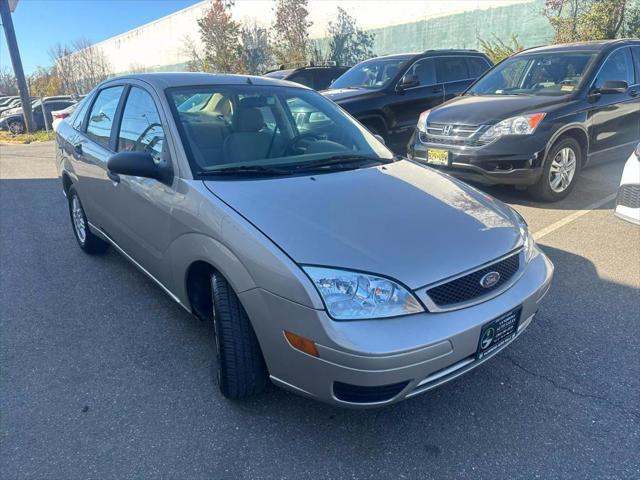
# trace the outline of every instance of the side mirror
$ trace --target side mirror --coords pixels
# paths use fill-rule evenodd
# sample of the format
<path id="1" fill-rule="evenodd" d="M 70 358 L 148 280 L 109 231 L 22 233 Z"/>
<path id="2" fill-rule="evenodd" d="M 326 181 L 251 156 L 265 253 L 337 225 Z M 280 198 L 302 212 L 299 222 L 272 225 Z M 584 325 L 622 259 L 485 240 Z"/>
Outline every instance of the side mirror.
<path id="1" fill-rule="evenodd" d="M 386 144 L 384 139 L 381 135 L 377 134 L 373 134 L 374 137 L 380 142 L 384 145 Z"/>
<path id="2" fill-rule="evenodd" d="M 399 83 L 396 90 L 400 91 L 420 85 L 419 84 L 419 80 L 417 76 L 413 74 L 405 74 L 407 75 L 403 76 Z"/>
<path id="3" fill-rule="evenodd" d="M 628 85 L 626 81 L 614 80 L 609 80 L 604 83 L 602 87 L 597 90 L 598 93 L 605 94 L 611 94 L 624 93 L 628 90 Z"/>
<path id="4" fill-rule="evenodd" d="M 107 162 L 107 168 L 113 180 L 113 174 L 118 175 L 127 175 L 155 179 L 164 183 L 168 183 L 172 176 L 170 162 L 164 161 L 160 164 L 156 164 L 151 154 L 147 152 L 135 152 L 123 151 L 110 156 Z"/>

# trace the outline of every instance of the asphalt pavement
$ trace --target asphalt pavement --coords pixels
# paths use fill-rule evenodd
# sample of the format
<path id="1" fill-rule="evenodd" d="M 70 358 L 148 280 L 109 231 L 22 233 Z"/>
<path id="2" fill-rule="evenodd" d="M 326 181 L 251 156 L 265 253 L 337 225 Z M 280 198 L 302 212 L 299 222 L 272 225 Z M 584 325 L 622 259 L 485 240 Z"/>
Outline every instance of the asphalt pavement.
<path id="1" fill-rule="evenodd" d="M 576 190 L 564 202 L 548 205 L 532 203 L 521 192 L 496 187 L 486 190 L 512 205 L 523 215 L 557 269 L 554 284 L 534 322 L 514 344 L 479 368 L 427 394 L 381 409 L 361 411 L 343 410 L 303 398 L 274 387 L 250 401 L 236 404 L 221 397 L 212 375 L 215 360 L 209 327 L 190 316 L 114 250 L 93 258 L 82 253 L 73 239 L 66 203 L 53 164 L 53 143 L 0 147 L 0 479 L 123 479 L 127 478 L 224 479 L 391 479 L 414 478 L 531 479 L 640 478 L 640 228 L 613 217 L 611 196 L 616 190 L 623 164 L 611 163 L 585 170 Z"/>

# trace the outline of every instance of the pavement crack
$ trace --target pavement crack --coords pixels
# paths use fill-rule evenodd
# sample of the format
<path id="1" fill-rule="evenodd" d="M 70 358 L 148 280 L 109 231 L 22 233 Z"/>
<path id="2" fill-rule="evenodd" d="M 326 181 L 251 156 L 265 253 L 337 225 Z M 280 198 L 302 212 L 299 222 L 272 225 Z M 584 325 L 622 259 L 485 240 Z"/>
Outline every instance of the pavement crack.
<path id="1" fill-rule="evenodd" d="M 549 383 L 556 388 L 581 398 L 598 400 L 606 403 L 612 407 L 620 410 L 625 413 L 640 419 L 640 414 L 608 399 L 603 396 L 592 394 L 579 392 L 571 388 L 561 384 L 551 378 L 533 371 L 525 367 L 512 358 L 506 355 L 500 357 L 507 360 L 519 369 L 532 376 L 540 379 Z"/>

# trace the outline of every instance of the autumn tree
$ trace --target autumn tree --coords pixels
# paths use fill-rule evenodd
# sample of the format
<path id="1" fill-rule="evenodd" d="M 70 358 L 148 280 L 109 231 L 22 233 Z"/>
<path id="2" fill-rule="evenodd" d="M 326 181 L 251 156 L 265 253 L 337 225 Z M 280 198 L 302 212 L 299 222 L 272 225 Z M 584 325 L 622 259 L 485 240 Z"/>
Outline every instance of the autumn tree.
<path id="1" fill-rule="evenodd" d="M 358 27 L 356 20 L 352 17 L 342 8 L 338 6 L 337 11 L 337 20 L 334 22 L 329 22 L 328 28 L 329 50 L 329 60 L 334 61 L 341 65 L 354 65 L 373 56 L 373 46 L 375 39 L 375 34 L 366 32 Z"/>
<path id="2" fill-rule="evenodd" d="M 270 44 L 267 29 L 259 26 L 255 22 L 242 26 L 240 33 L 242 52 L 241 58 L 244 66 L 248 73 L 258 75 L 264 73 L 272 63 L 272 57 Z"/>
<path id="3" fill-rule="evenodd" d="M 223 73 L 240 73 L 244 71 L 241 58 L 242 50 L 240 42 L 240 24 L 233 19 L 222 0 L 213 0 L 211 6 L 206 12 L 204 16 L 198 20 L 200 35 L 204 50 L 203 56 L 204 64 L 208 70 Z"/>
<path id="4" fill-rule="evenodd" d="M 517 34 L 512 34 L 511 38 L 506 42 L 496 37 L 492 39 L 478 39 L 482 50 L 491 60 L 493 63 L 497 63 L 514 54 L 523 50 L 523 46 L 519 42 Z"/>
<path id="5" fill-rule="evenodd" d="M 637 36 L 640 32 L 640 7 L 635 0 L 546 0 L 543 13 L 550 23 L 554 31 L 553 43 L 563 43 L 579 41 L 611 39 L 618 38 L 622 36 Z"/>
<path id="6" fill-rule="evenodd" d="M 308 18 L 309 14 L 308 9 L 308 0 L 276 0 L 275 13 L 275 18 L 273 26 L 274 38 L 274 43 L 273 48 L 276 61 L 281 64 L 303 64 L 307 62 L 309 54 L 309 44 L 308 31 L 312 23 Z"/>

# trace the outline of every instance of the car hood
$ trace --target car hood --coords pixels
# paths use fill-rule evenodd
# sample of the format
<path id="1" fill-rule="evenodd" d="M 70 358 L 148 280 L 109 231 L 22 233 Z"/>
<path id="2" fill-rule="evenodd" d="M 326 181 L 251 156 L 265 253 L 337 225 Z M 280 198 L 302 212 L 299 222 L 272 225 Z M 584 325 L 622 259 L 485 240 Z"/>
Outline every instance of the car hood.
<path id="1" fill-rule="evenodd" d="M 555 106 L 566 104 L 566 97 L 532 96 L 515 96 L 485 95 L 481 96 L 465 95 L 453 99 L 435 108 L 430 112 L 428 121 L 440 123 L 459 123 L 472 125 L 493 124 L 510 117 L 526 113 L 547 112 Z"/>
<path id="2" fill-rule="evenodd" d="M 404 160 L 385 166 L 311 176 L 233 181 L 204 181 L 206 187 L 266 235 L 297 263 L 327 266 L 371 272 L 391 277 L 413 288 L 420 287 L 489 262 L 511 251 L 522 242 L 516 217 L 510 207 L 446 175 Z"/>
<path id="3" fill-rule="evenodd" d="M 379 90 L 374 90 L 362 88 L 345 88 L 343 89 L 331 89 L 322 91 L 321 93 L 328 98 L 337 103 L 340 103 L 346 101 L 359 99 L 367 97 L 376 96 L 379 94 Z"/>

